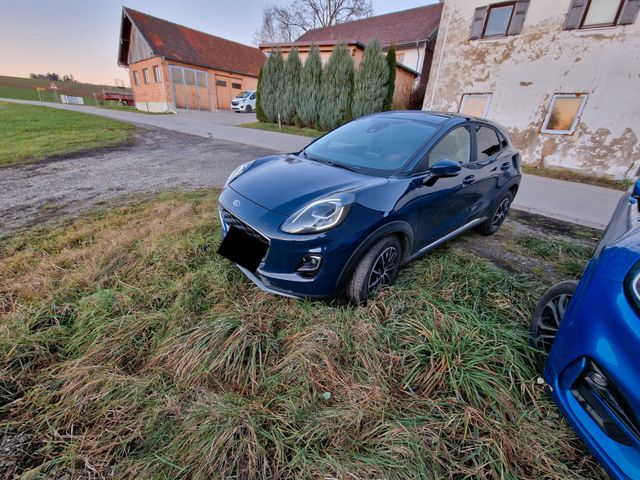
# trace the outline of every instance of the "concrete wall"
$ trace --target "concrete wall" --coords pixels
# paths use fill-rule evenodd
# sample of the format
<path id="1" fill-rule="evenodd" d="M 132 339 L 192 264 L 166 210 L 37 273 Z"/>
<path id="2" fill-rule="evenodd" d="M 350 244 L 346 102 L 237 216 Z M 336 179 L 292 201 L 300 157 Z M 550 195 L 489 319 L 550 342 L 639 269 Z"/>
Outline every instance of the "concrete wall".
<path id="1" fill-rule="evenodd" d="M 618 178 L 631 178 L 637 175 L 640 159 L 640 17 L 631 25 L 573 30 L 562 30 L 571 0 L 531 0 L 521 34 L 501 38 L 468 40 L 475 8 L 489 4 L 486 0 L 446 0 L 424 103 L 425 110 L 458 111 L 463 93 L 492 93 L 487 117 L 507 126 L 526 163 L 573 169 L 581 172 Z M 587 93 L 588 97 L 580 121 L 572 135 L 544 134 L 540 131 L 554 93 Z"/>

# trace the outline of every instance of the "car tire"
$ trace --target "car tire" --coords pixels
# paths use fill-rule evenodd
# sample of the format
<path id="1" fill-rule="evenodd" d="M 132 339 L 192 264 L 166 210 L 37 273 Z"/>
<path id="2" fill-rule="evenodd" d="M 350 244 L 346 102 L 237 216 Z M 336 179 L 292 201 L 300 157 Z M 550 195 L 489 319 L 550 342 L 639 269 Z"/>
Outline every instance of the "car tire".
<path id="1" fill-rule="evenodd" d="M 245 108 L 245 112 L 248 113 L 252 113 L 253 110 L 251 106 L 249 105 L 248 104 Z"/>
<path id="2" fill-rule="evenodd" d="M 382 286 L 391 285 L 394 280 L 401 262 L 402 254 L 402 248 L 400 240 L 395 236 L 388 236 L 373 245 L 365 255 L 361 258 L 354 271 L 346 289 L 346 293 L 349 300 L 356 305 L 361 305 L 366 304 L 367 300 L 375 295 Z"/>
<path id="3" fill-rule="evenodd" d="M 483 235 L 490 236 L 497 232 L 505 220 L 510 208 L 513 196 L 512 198 L 512 193 L 508 192 L 491 208 L 487 219 L 477 227 L 477 231 Z"/>
<path id="4" fill-rule="evenodd" d="M 573 280 L 563 282 L 553 286 L 545 293 L 538 303 L 531 320 L 530 329 L 530 342 L 533 347 L 544 352 L 549 353 L 561 322 L 571 299 L 577 289 L 578 281 Z"/>

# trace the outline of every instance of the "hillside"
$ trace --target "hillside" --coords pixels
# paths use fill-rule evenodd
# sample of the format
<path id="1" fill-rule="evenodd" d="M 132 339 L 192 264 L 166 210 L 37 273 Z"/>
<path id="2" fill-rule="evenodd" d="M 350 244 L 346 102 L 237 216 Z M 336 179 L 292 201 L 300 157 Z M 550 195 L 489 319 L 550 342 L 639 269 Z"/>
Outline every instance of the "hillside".
<path id="1" fill-rule="evenodd" d="M 5 76 L 0 76 L 0 97 L 30 100 L 39 100 L 38 94 L 36 87 L 45 88 L 47 91 L 41 92 L 42 100 L 53 100 L 53 94 L 49 87 L 51 83 L 55 83 L 58 87 L 57 94 L 62 94 L 85 97 L 93 102 L 93 93 L 100 94 L 103 90 L 114 91 L 125 91 L 131 93 L 130 89 L 115 86 L 64 82 L 60 81 L 56 82 L 46 80 Z"/>

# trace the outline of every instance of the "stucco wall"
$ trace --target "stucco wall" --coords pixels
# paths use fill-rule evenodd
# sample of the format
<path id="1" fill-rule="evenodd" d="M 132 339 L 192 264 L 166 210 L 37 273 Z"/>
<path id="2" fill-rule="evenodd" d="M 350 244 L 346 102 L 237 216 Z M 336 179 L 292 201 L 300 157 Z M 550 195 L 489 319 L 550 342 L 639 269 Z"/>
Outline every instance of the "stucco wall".
<path id="1" fill-rule="evenodd" d="M 583 172 L 619 178 L 636 176 L 640 161 L 640 17 L 632 25 L 576 30 L 562 30 L 570 0 L 531 0 L 522 32 L 518 35 L 494 39 L 468 40 L 475 8 L 489 4 L 486 0 L 446 0 L 424 103 L 425 110 L 458 111 L 463 93 L 491 93 L 492 97 L 487 117 L 503 124 L 510 130 L 515 144 L 522 152 L 523 160 L 528 163 L 574 169 Z M 554 93 L 585 93 L 589 95 L 577 129 L 572 135 L 544 134 L 539 132 Z"/>

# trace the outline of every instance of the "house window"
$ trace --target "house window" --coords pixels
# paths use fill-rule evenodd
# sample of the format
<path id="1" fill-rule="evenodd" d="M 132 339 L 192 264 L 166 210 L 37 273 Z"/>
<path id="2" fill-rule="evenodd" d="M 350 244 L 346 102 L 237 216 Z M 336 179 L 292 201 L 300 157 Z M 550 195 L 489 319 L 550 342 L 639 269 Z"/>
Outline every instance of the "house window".
<path id="1" fill-rule="evenodd" d="M 622 4 L 622 0 L 589 0 L 582 22 L 582 28 L 604 26 L 610 26 L 615 25 Z"/>
<path id="2" fill-rule="evenodd" d="M 237 89 L 241 89 L 242 87 L 240 83 L 233 83 L 231 84 L 232 88 Z"/>
<path id="3" fill-rule="evenodd" d="M 470 116 L 477 117 L 486 117 L 488 113 L 492 94 L 464 94 L 460 106 L 459 113 Z"/>
<path id="4" fill-rule="evenodd" d="M 146 68 L 145 68 L 141 71 L 143 71 L 144 83 L 146 84 L 150 84 L 151 82 L 148 69 Z"/>
<path id="5" fill-rule="evenodd" d="M 156 83 L 160 83 L 162 80 L 162 74 L 160 66 L 157 66 L 157 65 L 153 67 L 154 77 Z"/>
<path id="6" fill-rule="evenodd" d="M 507 34 L 515 6 L 515 2 L 511 3 L 491 5 L 489 6 L 482 36 L 485 37 L 506 36 Z"/>
<path id="7" fill-rule="evenodd" d="M 134 83 L 136 86 L 140 84 L 139 81 L 139 77 L 138 72 L 139 71 L 135 70 L 133 72 L 133 77 Z"/>
<path id="8" fill-rule="evenodd" d="M 588 95 L 584 94 L 555 94 L 552 99 L 549 109 L 542 128 L 542 133 L 561 134 L 570 134 L 574 133 L 586 102 Z"/>
<path id="9" fill-rule="evenodd" d="M 216 85 L 219 86 L 226 87 L 227 85 L 226 81 L 222 80 L 216 80 Z"/>

